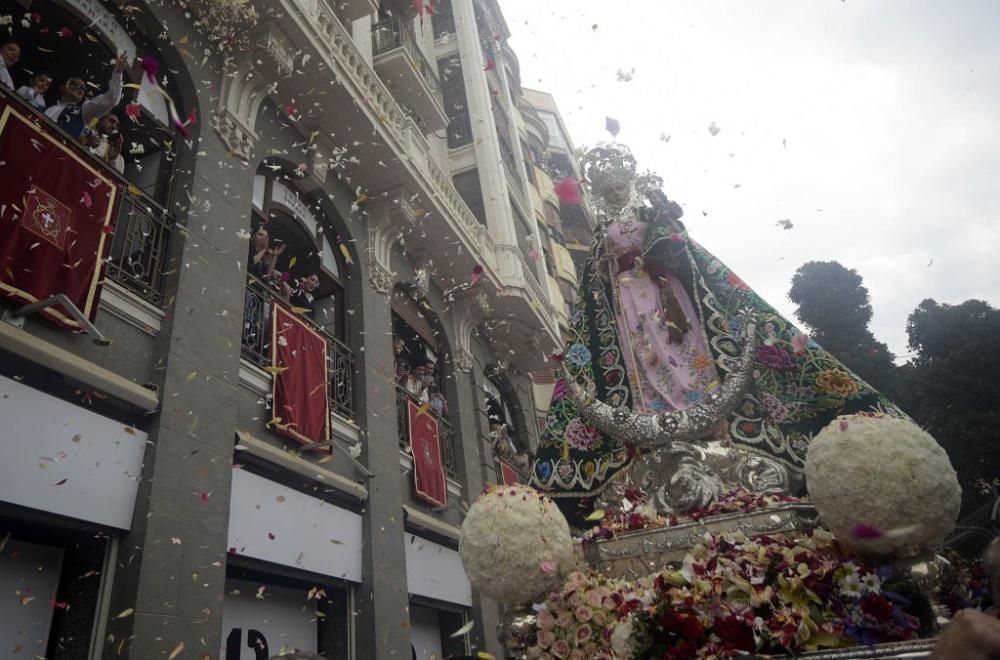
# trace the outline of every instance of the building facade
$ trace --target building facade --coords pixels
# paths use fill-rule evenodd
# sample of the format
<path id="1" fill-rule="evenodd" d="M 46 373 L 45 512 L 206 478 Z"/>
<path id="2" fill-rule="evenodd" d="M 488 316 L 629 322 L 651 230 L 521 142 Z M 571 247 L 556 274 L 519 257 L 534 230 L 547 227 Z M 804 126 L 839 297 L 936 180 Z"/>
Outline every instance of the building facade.
<path id="1" fill-rule="evenodd" d="M 565 204 L 552 192 L 558 180 L 580 176 L 569 137 L 552 96 L 523 88 L 507 25 L 495 0 L 390 1 L 281 0 L 257 3 L 253 16 L 240 1 L 122 2 L 0 0 L 0 41 L 17 40 L 21 60 L 7 66 L 16 87 L 35 85 L 43 70 L 52 80 L 44 105 L 58 104 L 63 81 L 76 76 L 96 95 L 114 85 L 113 55 L 127 53 L 117 130 L 78 142 L 64 119 L 52 120 L 0 83 L 0 190 L 16 191 L 0 201 L 0 308 L 0 586 L 0 652 L 51 658 L 266 658 L 294 648 L 339 658 L 444 657 L 484 651 L 503 656 L 494 634 L 499 606 L 470 587 L 456 553 L 463 512 L 487 484 L 518 479 L 543 423 L 553 380 L 549 366 L 575 302 L 574 284 L 594 226 L 588 203 Z M 69 282 L 82 292 L 42 309 L 28 303 L 62 291 L 54 282 Z M 85 235 L 95 242 L 98 262 L 72 256 Z M 108 144 L 119 140 L 125 166 L 117 172 Z M 106 214 L 100 226 L 82 221 L 97 209 Z"/>

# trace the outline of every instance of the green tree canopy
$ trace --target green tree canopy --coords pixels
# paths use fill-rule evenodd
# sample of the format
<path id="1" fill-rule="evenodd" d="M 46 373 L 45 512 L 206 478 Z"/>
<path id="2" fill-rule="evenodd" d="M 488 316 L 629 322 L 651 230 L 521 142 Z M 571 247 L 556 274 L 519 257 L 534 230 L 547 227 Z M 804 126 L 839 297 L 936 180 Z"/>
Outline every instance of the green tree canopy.
<path id="1" fill-rule="evenodd" d="M 797 305 L 796 314 L 814 340 L 861 377 L 891 398 L 896 398 L 896 370 L 893 355 L 885 344 L 876 340 L 868 326 L 873 313 L 869 292 L 859 274 L 835 261 L 825 262 L 814 261 L 801 265 L 793 277 L 788 299 Z"/>

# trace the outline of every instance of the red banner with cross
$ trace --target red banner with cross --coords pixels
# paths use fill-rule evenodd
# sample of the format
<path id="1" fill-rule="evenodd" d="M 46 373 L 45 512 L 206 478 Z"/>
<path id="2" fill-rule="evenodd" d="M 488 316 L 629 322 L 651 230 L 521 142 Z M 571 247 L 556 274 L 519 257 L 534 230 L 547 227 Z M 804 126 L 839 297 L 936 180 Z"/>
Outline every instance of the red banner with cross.
<path id="1" fill-rule="evenodd" d="M 408 420 L 410 445 L 414 466 L 415 490 L 419 497 L 438 506 L 447 506 L 447 482 L 441 454 L 437 421 L 431 413 L 428 405 L 420 406 L 408 399 Z"/>
<path id="2" fill-rule="evenodd" d="M 325 450 L 329 450 L 330 428 L 327 363 L 327 340 L 304 319 L 278 305 L 274 305 L 272 316 L 272 353 L 273 397 L 272 423 L 279 432 L 306 445 L 321 444 Z"/>
<path id="3" fill-rule="evenodd" d="M 33 115 L 0 95 L 0 294 L 26 304 L 33 303 L 61 293 L 66 295 L 84 315 L 92 320 L 98 306 L 103 259 L 109 247 L 120 196 L 120 184 L 113 177 L 71 145 L 68 138 L 50 130 Z M 62 327 L 79 330 L 81 325 L 60 306 L 53 306 L 39 312 Z"/>

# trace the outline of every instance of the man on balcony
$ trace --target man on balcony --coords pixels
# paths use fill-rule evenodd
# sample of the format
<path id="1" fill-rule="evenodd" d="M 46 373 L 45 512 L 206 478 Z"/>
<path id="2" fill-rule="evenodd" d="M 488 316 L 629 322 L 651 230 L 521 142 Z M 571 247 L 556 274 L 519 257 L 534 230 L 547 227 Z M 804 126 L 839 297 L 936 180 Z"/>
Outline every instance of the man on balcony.
<path id="1" fill-rule="evenodd" d="M 427 371 L 425 364 L 419 363 L 412 368 L 405 381 L 404 389 L 414 398 L 423 403 L 429 403 Z"/>
<path id="2" fill-rule="evenodd" d="M 121 54 L 116 59 L 107 91 L 91 99 L 85 99 L 85 83 L 81 78 L 73 77 L 67 79 L 60 88 L 60 100 L 45 112 L 48 117 L 59 124 L 62 129 L 75 139 L 79 139 L 85 128 L 108 113 L 121 101 L 123 88 L 122 75 L 126 65 L 126 55 Z"/>

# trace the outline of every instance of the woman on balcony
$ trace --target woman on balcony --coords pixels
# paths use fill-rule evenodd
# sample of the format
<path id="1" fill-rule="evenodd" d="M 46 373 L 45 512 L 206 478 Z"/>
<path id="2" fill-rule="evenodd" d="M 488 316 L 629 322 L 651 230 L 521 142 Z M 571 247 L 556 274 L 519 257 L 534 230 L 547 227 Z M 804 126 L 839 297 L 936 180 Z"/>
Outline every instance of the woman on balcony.
<path id="1" fill-rule="evenodd" d="M 20 59 L 21 53 L 21 49 L 19 44 L 13 40 L 9 40 L 0 45 L 0 85 L 6 86 L 9 90 L 14 90 L 15 86 L 11 75 L 9 69 L 17 64 Z"/>

